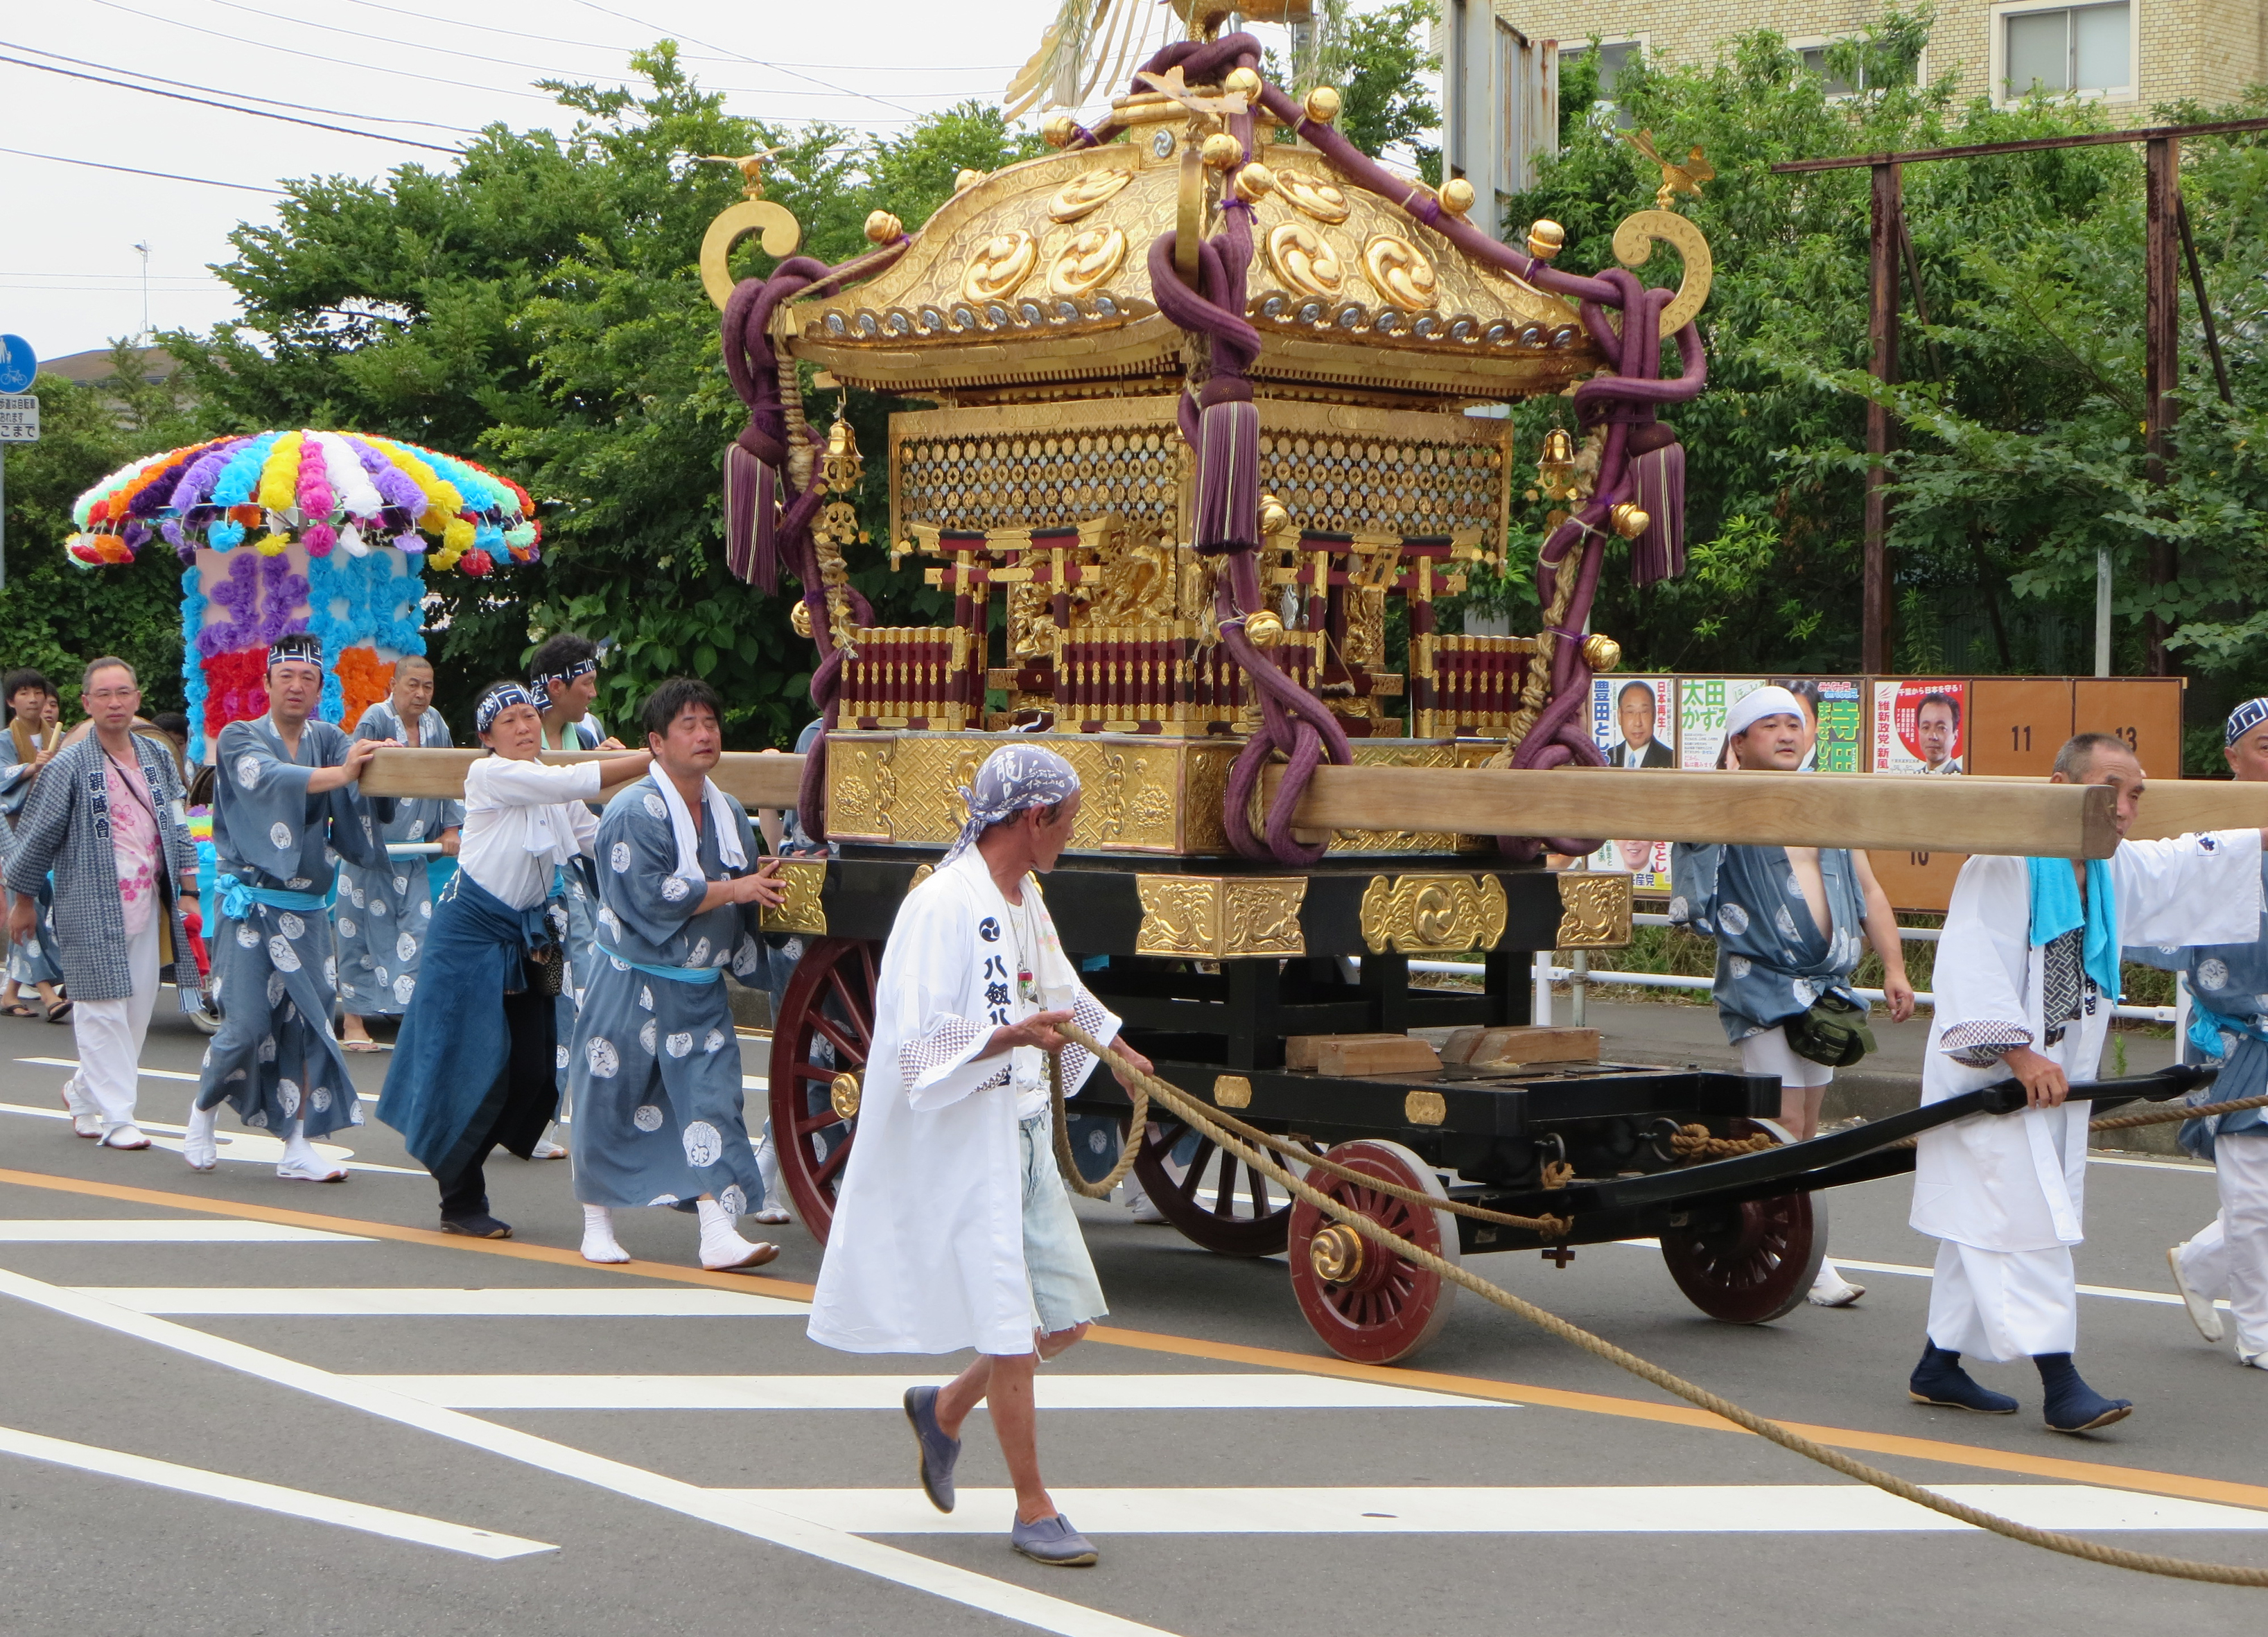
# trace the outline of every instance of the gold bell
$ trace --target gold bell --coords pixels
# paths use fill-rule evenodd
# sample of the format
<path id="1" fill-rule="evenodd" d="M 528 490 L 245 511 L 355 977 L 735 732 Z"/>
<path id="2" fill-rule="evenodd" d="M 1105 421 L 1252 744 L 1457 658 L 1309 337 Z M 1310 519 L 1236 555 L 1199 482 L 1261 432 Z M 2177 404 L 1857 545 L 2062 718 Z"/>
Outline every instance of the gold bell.
<path id="1" fill-rule="evenodd" d="M 1284 640 L 1285 630 L 1280 617 L 1271 610 L 1263 609 L 1248 614 L 1244 620 L 1244 629 L 1248 639 L 1257 647 L 1267 649 L 1278 645 Z"/>
<path id="2" fill-rule="evenodd" d="M 888 211 L 878 209 L 871 212 L 865 224 L 865 237 L 877 245 L 890 245 L 906 236 L 901 219 Z"/>
<path id="3" fill-rule="evenodd" d="M 1248 67 L 1240 67 L 1232 70 L 1222 82 L 1222 88 L 1226 92 L 1243 96 L 1249 101 L 1257 99 L 1263 88 L 1263 81 L 1257 72 Z"/>
<path id="4" fill-rule="evenodd" d="M 1454 178 L 1444 182 L 1440 188 L 1439 198 L 1442 207 L 1454 215 L 1462 217 L 1471 209 L 1476 197 L 1475 189 L 1469 181 L 1462 178 Z"/>
<path id="5" fill-rule="evenodd" d="M 1263 493 L 1259 499 L 1258 518 L 1262 534 L 1272 536 L 1286 532 L 1292 525 L 1291 515 L 1277 496 Z"/>
<path id="6" fill-rule="evenodd" d="M 799 598 L 791 607 L 789 617 L 792 628 L 799 637 L 808 639 L 813 635 L 812 621 L 808 605 Z"/>
<path id="7" fill-rule="evenodd" d="M 1564 228 L 1558 223 L 1541 218 L 1531 225 L 1527 239 L 1527 247 L 1532 257 L 1547 261 L 1553 260 L 1565 246 L 1565 236 Z"/>
<path id="8" fill-rule="evenodd" d="M 1318 122 L 1328 124 L 1335 121 L 1340 113 L 1343 102 L 1341 92 L 1336 88 L 1326 85 L 1317 85 L 1308 92 L 1304 100 L 1304 109 L 1308 118 Z"/>
<path id="9" fill-rule="evenodd" d="M 1594 634 L 1584 639 L 1581 651 L 1586 663 L 1596 673 L 1611 672 L 1618 668 L 1622 658 L 1620 645 L 1616 640 L 1603 634 Z"/>
<path id="10" fill-rule="evenodd" d="M 1077 129 L 1076 122 L 1068 113 L 1053 115 L 1042 126 L 1041 134 L 1042 138 L 1050 147 L 1060 149 L 1067 147 L 1075 136 Z"/>
<path id="11" fill-rule="evenodd" d="M 1240 139 L 1226 132 L 1218 132 L 1204 138 L 1200 151 L 1204 164 L 1210 168 L 1225 171 L 1241 164 L 1245 156 L 1243 144 Z"/>
<path id="12" fill-rule="evenodd" d="M 963 168 L 957 172 L 954 182 L 954 193 L 967 190 L 984 180 L 988 173 L 973 168 Z"/>
<path id="13" fill-rule="evenodd" d="M 1632 503 L 1625 502 L 1616 504 L 1610 514 L 1610 523 L 1615 532 L 1625 540 L 1635 539 L 1647 529 L 1652 520 L 1648 513 Z"/>
<path id="14" fill-rule="evenodd" d="M 1256 161 L 1243 165 L 1235 172 L 1233 185 L 1236 196 L 1246 203 L 1254 203 L 1274 188 L 1275 180 L 1272 173 L 1267 165 Z"/>

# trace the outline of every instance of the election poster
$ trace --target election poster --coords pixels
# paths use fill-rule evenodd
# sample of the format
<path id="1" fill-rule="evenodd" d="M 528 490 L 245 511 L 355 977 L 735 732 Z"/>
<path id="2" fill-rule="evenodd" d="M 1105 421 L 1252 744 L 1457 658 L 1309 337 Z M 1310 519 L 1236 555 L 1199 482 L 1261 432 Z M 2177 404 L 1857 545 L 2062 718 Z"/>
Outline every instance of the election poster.
<path id="1" fill-rule="evenodd" d="M 1864 732 L 1861 685 L 1858 679 L 1846 678 L 1773 678 L 1771 684 L 1787 689 L 1795 695 L 1804 708 L 1807 745 L 1802 771 L 1856 772 L 1861 770 Z"/>
<path id="2" fill-rule="evenodd" d="M 1670 768 L 1675 767 L 1675 683 L 1674 678 L 1595 677 L 1591 685 L 1591 735 L 1610 767 L 1621 768 Z"/>
<path id="3" fill-rule="evenodd" d="M 1764 685 L 1763 679 L 1691 678 L 1681 679 L 1677 691 L 1679 765 L 1683 768 L 1708 770 L 1729 765 L 1726 759 L 1726 720 L 1731 704 Z"/>
<path id="4" fill-rule="evenodd" d="M 1873 683 L 1872 770 L 1878 773 L 1959 774 L 1965 771 L 1969 733 L 1968 683 L 1955 680 L 1882 679 Z"/>
<path id="5" fill-rule="evenodd" d="M 1616 840 L 1609 841 L 1590 857 L 1590 867 L 1594 870 L 1628 871 L 1632 877 L 1632 892 L 1641 894 L 1667 894 L 1670 890 L 1670 842 L 1638 840 Z"/>

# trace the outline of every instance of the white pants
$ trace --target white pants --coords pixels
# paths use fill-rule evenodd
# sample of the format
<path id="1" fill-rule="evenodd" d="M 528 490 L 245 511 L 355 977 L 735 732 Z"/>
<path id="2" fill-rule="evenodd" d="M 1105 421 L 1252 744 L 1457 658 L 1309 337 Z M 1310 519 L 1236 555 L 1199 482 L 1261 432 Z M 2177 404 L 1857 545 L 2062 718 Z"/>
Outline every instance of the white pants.
<path id="1" fill-rule="evenodd" d="M 2183 1278 L 2196 1291 L 2210 1300 L 2228 1299 L 2236 1325 L 2236 1347 L 2246 1358 L 2268 1353 L 2268 1131 L 2249 1130 L 2217 1140 L 2215 1159 L 2220 1211 L 2215 1221 L 2177 1251 Z"/>
<path id="2" fill-rule="evenodd" d="M 1927 1329 L 1929 1340 L 1937 1347 L 1989 1362 L 2004 1362 L 2043 1354 L 2066 1354 L 2074 1352 L 2078 1313 L 2074 1265 L 2067 1245 L 2036 1251 L 1994 1252 L 1940 1239 L 1933 1281 Z"/>
<path id="3" fill-rule="evenodd" d="M 74 1002 L 72 1021 L 80 1066 L 68 1089 L 99 1114 L 106 1134 L 134 1122 L 138 1083 L 138 1061 L 158 987 L 159 943 L 156 907 L 147 926 L 128 940 L 128 958 L 134 987 L 130 998 Z"/>
<path id="4" fill-rule="evenodd" d="M 1749 1036 L 1739 1041 L 1743 1071 L 1754 1075 L 1774 1075 L 1781 1080 L 1784 1087 L 1810 1089 L 1822 1087 L 1831 1083 L 1834 1070 L 1830 1067 L 1800 1056 L 1788 1046 L 1784 1026 L 1777 1026 L 1760 1034 Z"/>

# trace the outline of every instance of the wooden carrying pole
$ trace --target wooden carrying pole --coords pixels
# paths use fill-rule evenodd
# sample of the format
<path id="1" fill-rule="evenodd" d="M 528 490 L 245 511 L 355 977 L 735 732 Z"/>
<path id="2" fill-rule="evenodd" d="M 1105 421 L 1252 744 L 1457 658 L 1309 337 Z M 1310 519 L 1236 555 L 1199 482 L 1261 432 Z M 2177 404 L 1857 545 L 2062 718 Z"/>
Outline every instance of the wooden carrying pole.
<path id="1" fill-rule="evenodd" d="M 390 748 L 376 751 L 358 785 L 366 796 L 461 799 L 467 767 L 488 752 L 474 749 L 427 749 Z M 791 808 L 798 804 L 804 758 L 798 755 L 729 752 L 723 754 L 710 776 L 718 788 L 749 808 Z M 545 751 L 541 760 L 549 766 L 603 760 L 626 752 Z"/>

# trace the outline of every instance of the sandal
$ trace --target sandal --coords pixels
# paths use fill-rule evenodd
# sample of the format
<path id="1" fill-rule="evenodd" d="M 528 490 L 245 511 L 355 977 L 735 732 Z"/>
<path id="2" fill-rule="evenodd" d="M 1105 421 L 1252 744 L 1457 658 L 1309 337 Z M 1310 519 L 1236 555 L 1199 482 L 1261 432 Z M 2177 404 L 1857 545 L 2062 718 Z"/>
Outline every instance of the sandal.
<path id="1" fill-rule="evenodd" d="M 371 1039 L 343 1040 L 341 1048 L 347 1052 L 363 1053 L 380 1052 L 390 1049 L 387 1045 Z"/>
<path id="2" fill-rule="evenodd" d="M 45 1018 L 48 1024 L 58 1024 L 68 1021 L 71 1015 L 74 1002 L 66 997 L 60 1000 L 46 1010 Z"/>
<path id="3" fill-rule="evenodd" d="M 37 1018 L 42 1015 L 38 1009 L 18 1002 L 12 1002 L 0 1007 L 0 1017 L 27 1018 Z"/>

